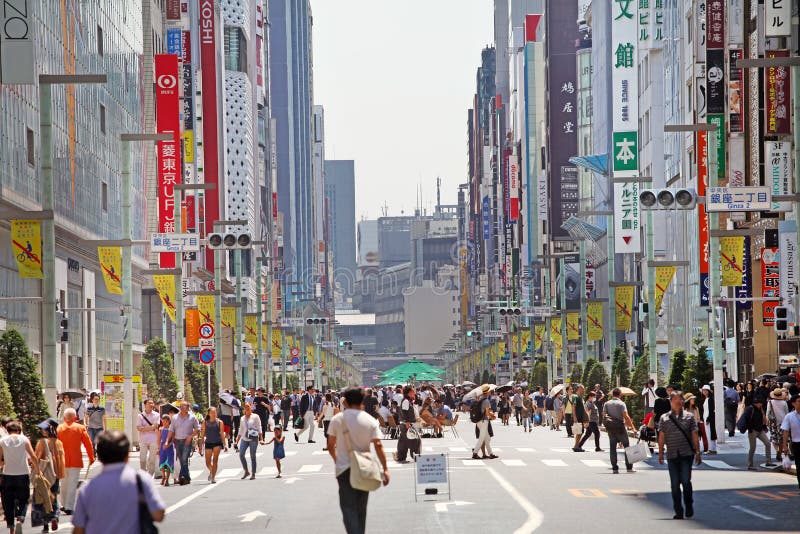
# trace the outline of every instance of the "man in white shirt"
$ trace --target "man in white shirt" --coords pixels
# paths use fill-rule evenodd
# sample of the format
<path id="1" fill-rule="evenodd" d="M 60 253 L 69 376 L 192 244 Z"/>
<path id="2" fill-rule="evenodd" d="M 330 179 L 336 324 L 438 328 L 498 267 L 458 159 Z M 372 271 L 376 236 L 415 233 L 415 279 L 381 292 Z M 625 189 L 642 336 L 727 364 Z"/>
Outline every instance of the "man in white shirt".
<path id="1" fill-rule="evenodd" d="M 152 399 L 146 399 L 143 404 L 145 410 L 139 414 L 137 420 L 137 430 L 139 434 L 140 455 L 139 457 L 141 470 L 146 471 L 152 476 L 155 472 L 155 469 L 159 459 L 159 441 L 158 430 L 160 422 L 160 417 L 158 413 L 153 410 L 155 404 Z"/>
<path id="2" fill-rule="evenodd" d="M 794 395 L 790 400 L 790 405 L 794 410 L 785 416 L 781 425 L 781 429 L 783 434 L 783 450 L 788 456 L 790 451 L 794 458 L 796 475 L 799 489 L 800 487 L 800 395 Z"/>
<path id="3" fill-rule="evenodd" d="M 650 379 L 644 388 L 641 394 L 644 398 L 645 403 L 644 410 L 645 415 L 653 412 L 656 395 L 654 390 L 655 388 L 655 381 L 652 379 Z"/>
<path id="4" fill-rule="evenodd" d="M 335 473 L 339 487 L 339 497 L 345 529 L 348 534 L 363 534 L 366 530 L 366 515 L 369 492 L 355 489 L 350 485 L 350 451 L 369 452 L 371 443 L 383 469 L 383 483 L 388 486 L 389 476 L 386 457 L 381 442 L 377 420 L 363 411 L 364 392 L 359 388 L 349 388 L 345 391 L 343 405 L 345 410 L 332 418 L 328 429 L 327 448 L 335 463 Z"/>

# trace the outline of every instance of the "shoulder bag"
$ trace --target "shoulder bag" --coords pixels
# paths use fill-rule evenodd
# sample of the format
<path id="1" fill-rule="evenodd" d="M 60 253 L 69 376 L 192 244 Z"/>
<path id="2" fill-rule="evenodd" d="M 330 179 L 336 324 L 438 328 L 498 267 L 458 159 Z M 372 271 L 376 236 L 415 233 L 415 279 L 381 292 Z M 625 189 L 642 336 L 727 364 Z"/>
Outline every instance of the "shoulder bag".
<path id="1" fill-rule="evenodd" d="M 137 472 L 136 478 L 138 501 L 138 507 L 139 529 L 140 534 L 158 534 L 158 529 L 155 525 L 146 500 L 141 479 Z"/>
<path id="2" fill-rule="evenodd" d="M 669 418 L 677 428 L 678 428 L 685 438 L 691 449 L 693 454 L 696 453 L 693 443 L 685 429 L 679 424 L 678 420 L 674 416 L 670 411 Z"/>
<path id="3" fill-rule="evenodd" d="M 383 481 L 382 474 L 377 464 L 374 460 L 371 451 L 356 451 L 353 449 L 347 422 L 342 415 L 342 423 L 343 431 L 350 460 L 350 485 L 355 489 L 363 491 L 375 491 L 382 485 Z"/>
<path id="4" fill-rule="evenodd" d="M 56 483 L 57 477 L 55 470 L 52 452 L 50 448 L 49 440 L 46 438 L 43 440 L 46 453 L 46 457 L 38 460 L 40 472 L 47 481 L 49 485 L 48 487 L 51 487 Z"/>

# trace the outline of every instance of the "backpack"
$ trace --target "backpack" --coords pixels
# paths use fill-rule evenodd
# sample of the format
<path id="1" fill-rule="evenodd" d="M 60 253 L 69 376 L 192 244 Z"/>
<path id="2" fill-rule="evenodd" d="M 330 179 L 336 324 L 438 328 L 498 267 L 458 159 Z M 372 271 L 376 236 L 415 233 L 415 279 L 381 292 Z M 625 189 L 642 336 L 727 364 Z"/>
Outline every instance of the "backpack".
<path id="1" fill-rule="evenodd" d="M 554 398 L 548 395 L 545 399 L 545 406 L 547 410 L 554 410 Z"/>
<path id="2" fill-rule="evenodd" d="M 472 403 L 470 407 L 470 419 L 472 423 L 478 423 L 483 420 L 485 414 L 482 409 L 481 411 L 482 399 L 478 399 Z"/>
<path id="3" fill-rule="evenodd" d="M 754 411 L 751 407 L 747 407 L 739 418 L 736 423 L 736 427 L 739 432 L 743 434 L 747 433 L 748 429 L 747 428 L 749 421 L 752 417 Z"/>

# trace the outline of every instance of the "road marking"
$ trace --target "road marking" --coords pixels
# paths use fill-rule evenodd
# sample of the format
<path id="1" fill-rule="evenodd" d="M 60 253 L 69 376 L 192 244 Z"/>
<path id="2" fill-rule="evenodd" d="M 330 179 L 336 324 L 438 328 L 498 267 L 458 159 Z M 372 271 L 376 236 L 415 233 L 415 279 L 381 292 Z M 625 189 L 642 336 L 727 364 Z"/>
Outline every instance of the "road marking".
<path id="1" fill-rule="evenodd" d="M 425 447 L 423 447 L 422 450 L 424 452 L 432 452 L 434 451 L 433 447 L 427 446 Z"/>
<path id="2" fill-rule="evenodd" d="M 519 505 L 528 515 L 526 522 L 513 532 L 516 534 L 526 534 L 534 532 L 543 523 L 543 513 L 524 497 L 522 493 L 513 486 L 503 477 L 491 467 L 487 467 L 487 471 L 493 476 L 498 483 Z"/>
<path id="3" fill-rule="evenodd" d="M 170 514 L 189 503 L 198 497 L 220 486 L 225 483 L 227 479 L 219 480 L 217 484 L 207 485 L 201 489 L 189 495 L 166 509 L 166 513 Z"/>
<path id="4" fill-rule="evenodd" d="M 550 467 L 567 467 L 567 465 L 563 460 L 557 459 L 541 459 L 542 463 Z"/>
<path id="5" fill-rule="evenodd" d="M 608 467 L 609 465 L 608 463 L 602 460 L 592 459 L 581 459 L 582 463 L 589 467 Z"/>
<path id="6" fill-rule="evenodd" d="M 507 466 L 512 467 L 522 467 L 526 465 L 524 461 L 517 459 L 501 459 L 502 463 Z"/>
<path id="7" fill-rule="evenodd" d="M 452 452 L 466 452 L 469 450 L 465 447 L 449 447 L 449 450 Z"/>
<path id="8" fill-rule="evenodd" d="M 589 488 L 572 488 L 568 489 L 569 493 L 576 497 L 581 498 L 607 498 L 607 495 L 601 491 L 597 489 Z"/>
<path id="9" fill-rule="evenodd" d="M 562 453 L 566 453 L 573 452 L 571 449 L 565 448 L 552 448 L 550 449 L 554 452 Z"/>
<path id="10" fill-rule="evenodd" d="M 735 492 L 740 495 L 744 496 L 758 500 L 767 501 L 771 500 L 776 501 L 781 501 L 786 500 L 786 498 L 777 494 L 759 490 L 739 490 Z"/>
<path id="11" fill-rule="evenodd" d="M 201 469 L 202 470 L 191 470 L 190 473 L 190 478 L 194 480 L 201 476 L 201 474 L 205 471 Z"/>
<path id="12" fill-rule="evenodd" d="M 738 505 L 731 505 L 732 508 L 736 509 L 753 516 L 765 520 L 773 520 L 774 518 L 748 509 L 742 506 Z"/>
<path id="13" fill-rule="evenodd" d="M 450 502 L 441 502 L 435 504 L 435 510 L 440 513 L 444 512 L 448 512 L 448 505 L 459 506 L 471 505 L 475 503 L 463 501 L 452 501 Z"/>
<path id="14" fill-rule="evenodd" d="M 639 499 L 645 499 L 647 495 L 636 490 L 614 489 L 610 489 L 610 493 L 617 495 L 628 496 L 633 497 Z"/>
<path id="15" fill-rule="evenodd" d="M 483 461 L 484 460 L 477 460 L 471 459 L 469 460 L 462 460 L 463 465 L 466 466 L 481 466 L 485 465 Z"/>
<path id="16" fill-rule="evenodd" d="M 296 455 L 299 453 L 296 451 L 286 451 L 285 454 L 287 457 Z"/>
<path id="17" fill-rule="evenodd" d="M 533 453 L 537 451 L 536 450 L 532 448 L 517 448 L 515 449 L 519 452 Z"/>
<path id="18" fill-rule="evenodd" d="M 255 511 L 237 516 L 241 518 L 241 522 L 252 522 L 259 517 L 267 515 L 260 511 Z"/>
<path id="19" fill-rule="evenodd" d="M 299 473 L 311 473 L 318 472 L 322 469 L 323 465 L 321 464 L 307 464 L 302 466 L 301 466 L 298 472 Z"/>
<path id="20" fill-rule="evenodd" d="M 708 460 L 704 459 L 702 463 L 716 469 L 735 470 L 736 468 L 730 465 L 723 461 L 719 460 Z"/>
<path id="21" fill-rule="evenodd" d="M 239 468 L 227 468 L 220 471 L 217 476 L 221 478 L 228 478 L 238 476 L 244 472 Z"/>
<path id="22" fill-rule="evenodd" d="M 259 476 L 276 475 L 277 473 L 277 468 L 275 467 L 263 467 L 259 472 Z"/>
<path id="23" fill-rule="evenodd" d="M 329 454 L 328 451 L 317 450 L 319 451 L 313 451 L 312 455 L 327 455 Z"/>
<path id="24" fill-rule="evenodd" d="M 291 477 L 289 478 L 284 479 L 285 484 L 293 484 L 299 480 L 301 478 Z"/>

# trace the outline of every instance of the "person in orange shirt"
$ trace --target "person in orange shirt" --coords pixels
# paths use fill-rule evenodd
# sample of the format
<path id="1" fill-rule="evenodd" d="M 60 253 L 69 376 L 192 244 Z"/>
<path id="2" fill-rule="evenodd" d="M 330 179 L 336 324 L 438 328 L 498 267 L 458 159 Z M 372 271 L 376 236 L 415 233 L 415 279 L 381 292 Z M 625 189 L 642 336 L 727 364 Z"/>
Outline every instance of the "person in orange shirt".
<path id="1" fill-rule="evenodd" d="M 81 450 L 81 444 L 89 457 L 89 467 L 94 461 L 94 453 L 93 446 L 86 427 L 78 422 L 76 411 L 69 407 L 64 413 L 64 422 L 58 426 L 57 433 L 59 441 L 63 444 L 65 459 L 65 468 L 66 474 L 62 488 L 63 506 L 62 510 L 65 515 L 71 515 L 74 508 L 81 468 L 84 468 Z"/>

